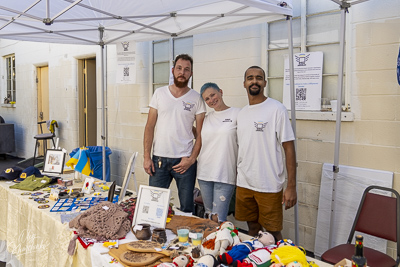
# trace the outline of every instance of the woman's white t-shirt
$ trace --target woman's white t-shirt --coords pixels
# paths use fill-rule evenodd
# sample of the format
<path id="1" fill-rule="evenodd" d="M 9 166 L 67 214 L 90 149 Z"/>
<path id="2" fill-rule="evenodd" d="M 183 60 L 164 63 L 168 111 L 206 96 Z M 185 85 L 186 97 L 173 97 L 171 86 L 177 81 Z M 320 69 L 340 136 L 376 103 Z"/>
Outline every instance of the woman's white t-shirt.
<path id="1" fill-rule="evenodd" d="M 202 145 L 200 153 L 198 157 L 197 176 L 199 180 L 225 183 L 230 184 L 236 184 L 236 168 L 238 148 L 237 141 L 237 135 L 236 131 L 237 127 L 237 116 L 240 110 L 240 108 L 231 107 L 222 111 L 212 111 L 207 114 L 204 121 L 201 134 L 202 138 Z"/>

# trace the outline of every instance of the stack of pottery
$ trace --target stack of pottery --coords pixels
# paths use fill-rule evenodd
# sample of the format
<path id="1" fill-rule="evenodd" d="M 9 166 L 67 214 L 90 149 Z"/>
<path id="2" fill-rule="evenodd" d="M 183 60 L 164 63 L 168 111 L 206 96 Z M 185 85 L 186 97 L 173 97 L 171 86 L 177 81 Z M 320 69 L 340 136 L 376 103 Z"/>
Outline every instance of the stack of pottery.
<path id="1" fill-rule="evenodd" d="M 157 242 L 161 244 L 166 242 L 167 240 L 166 232 L 164 228 L 155 228 L 153 231 L 152 237 L 152 241 L 153 241 Z"/>

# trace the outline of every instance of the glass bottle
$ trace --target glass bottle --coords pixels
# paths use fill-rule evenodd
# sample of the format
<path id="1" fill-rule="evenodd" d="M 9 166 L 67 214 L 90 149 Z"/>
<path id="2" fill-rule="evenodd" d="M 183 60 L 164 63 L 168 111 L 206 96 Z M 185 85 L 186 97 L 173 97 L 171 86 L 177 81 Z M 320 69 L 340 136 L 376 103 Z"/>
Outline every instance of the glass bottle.
<path id="1" fill-rule="evenodd" d="M 352 267 L 366 267 L 367 265 L 367 260 L 364 256 L 363 251 L 363 236 L 361 235 L 356 235 L 355 248 L 355 253 L 352 257 Z"/>

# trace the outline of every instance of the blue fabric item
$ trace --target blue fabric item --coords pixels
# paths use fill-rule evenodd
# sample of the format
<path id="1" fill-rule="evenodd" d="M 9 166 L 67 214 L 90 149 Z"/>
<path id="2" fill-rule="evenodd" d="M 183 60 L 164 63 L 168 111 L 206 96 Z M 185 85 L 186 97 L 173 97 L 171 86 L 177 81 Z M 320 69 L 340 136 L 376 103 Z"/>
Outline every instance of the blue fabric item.
<path id="1" fill-rule="evenodd" d="M 247 257 L 247 255 L 253 251 L 254 249 L 252 245 L 251 241 L 245 241 L 243 242 L 238 244 L 234 246 L 233 246 L 231 250 L 227 252 L 232 258 L 232 262 L 239 261 L 243 261 L 243 259 Z"/>
<path id="2" fill-rule="evenodd" d="M 397 61 L 397 77 L 398 83 L 400 86 L 400 46 L 399 49 L 399 53 Z"/>
<path id="3" fill-rule="evenodd" d="M 99 179 L 103 179 L 103 173 L 102 150 L 102 146 L 87 146 L 90 163 L 90 167 L 93 173 L 89 176 L 94 177 Z M 106 181 L 109 182 L 110 180 L 110 161 L 109 157 L 112 153 L 111 149 L 108 147 L 105 148 L 106 156 Z M 69 154 L 72 158 L 79 149 L 79 147 L 73 150 L 73 151 Z"/>
<path id="4" fill-rule="evenodd" d="M 172 167 L 178 164 L 181 160 L 181 158 L 169 158 L 163 157 L 153 156 L 153 161 L 155 169 L 155 173 L 149 177 L 149 185 L 151 186 L 163 188 L 169 188 L 173 178 L 175 179 L 178 190 L 178 194 L 180 203 L 180 210 L 184 212 L 193 212 L 194 208 L 193 192 L 194 190 L 196 176 L 197 164 L 197 160 L 185 173 L 181 174 L 174 171 Z M 159 166 L 158 160 L 161 160 L 161 169 Z"/>

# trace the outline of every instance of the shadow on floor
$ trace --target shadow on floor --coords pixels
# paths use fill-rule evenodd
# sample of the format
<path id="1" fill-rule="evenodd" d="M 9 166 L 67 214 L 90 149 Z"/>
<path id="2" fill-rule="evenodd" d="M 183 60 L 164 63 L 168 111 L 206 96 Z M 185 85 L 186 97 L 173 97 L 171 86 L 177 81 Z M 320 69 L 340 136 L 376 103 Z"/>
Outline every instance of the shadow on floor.
<path id="1" fill-rule="evenodd" d="M 24 169 L 28 167 L 33 165 L 33 158 L 26 159 L 17 157 L 10 155 L 4 154 L 0 154 L 0 172 L 8 168 L 17 166 L 18 167 L 22 169 Z M 40 169 L 42 169 L 43 163 L 43 157 L 40 157 L 35 160 L 35 166 Z"/>

